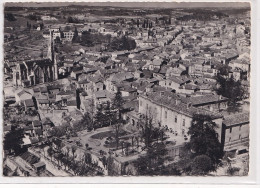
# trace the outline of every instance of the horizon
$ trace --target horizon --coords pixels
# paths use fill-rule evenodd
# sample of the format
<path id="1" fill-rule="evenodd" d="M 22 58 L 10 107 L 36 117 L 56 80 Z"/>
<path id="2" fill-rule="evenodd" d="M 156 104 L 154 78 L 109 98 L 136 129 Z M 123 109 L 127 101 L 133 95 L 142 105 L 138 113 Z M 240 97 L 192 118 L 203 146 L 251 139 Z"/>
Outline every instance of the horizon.
<path id="1" fill-rule="evenodd" d="M 230 8 L 250 8 L 250 2 L 148 2 L 150 3 L 144 2 L 5 2 L 4 5 L 6 7 L 28 7 L 33 8 L 40 7 L 38 8 L 49 7 L 53 7 L 74 6 L 79 6 L 108 7 L 129 8 L 225 8 L 223 7 Z"/>

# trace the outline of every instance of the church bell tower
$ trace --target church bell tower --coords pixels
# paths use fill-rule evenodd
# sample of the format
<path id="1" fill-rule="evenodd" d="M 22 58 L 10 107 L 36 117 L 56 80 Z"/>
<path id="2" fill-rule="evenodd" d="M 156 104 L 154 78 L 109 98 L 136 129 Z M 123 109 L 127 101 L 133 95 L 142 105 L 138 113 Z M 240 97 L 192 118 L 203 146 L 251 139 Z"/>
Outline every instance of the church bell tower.
<path id="1" fill-rule="evenodd" d="M 51 59 L 51 60 L 53 64 L 53 79 L 56 80 L 58 79 L 58 67 L 56 59 L 56 54 L 54 48 L 53 32 L 51 31 L 50 30 L 50 35 L 48 49 L 48 58 Z"/>

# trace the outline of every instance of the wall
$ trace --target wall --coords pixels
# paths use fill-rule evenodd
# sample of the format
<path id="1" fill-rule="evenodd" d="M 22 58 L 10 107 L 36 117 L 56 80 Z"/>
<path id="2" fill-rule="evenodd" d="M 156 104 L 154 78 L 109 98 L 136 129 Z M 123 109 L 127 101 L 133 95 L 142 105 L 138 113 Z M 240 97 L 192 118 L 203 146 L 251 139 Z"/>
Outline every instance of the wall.
<path id="1" fill-rule="evenodd" d="M 191 124 L 192 118 L 186 115 L 179 113 L 167 108 L 153 103 L 148 100 L 141 97 L 139 97 L 139 113 L 144 114 L 149 116 L 151 114 L 154 119 L 154 123 L 155 121 L 158 126 L 159 121 L 162 126 L 167 126 L 168 128 L 178 132 L 178 135 L 183 134 L 187 134 L 188 128 L 189 128 Z M 176 119 L 177 121 L 174 120 Z"/>
<path id="2" fill-rule="evenodd" d="M 225 139 L 224 146 L 225 148 L 230 147 L 228 148 L 232 147 L 232 144 L 235 148 L 235 145 L 241 145 L 245 142 L 248 141 L 249 135 L 249 123 L 243 123 L 245 124 L 240 124 L 232 126 L 226 127 L 225 125 Z"/>

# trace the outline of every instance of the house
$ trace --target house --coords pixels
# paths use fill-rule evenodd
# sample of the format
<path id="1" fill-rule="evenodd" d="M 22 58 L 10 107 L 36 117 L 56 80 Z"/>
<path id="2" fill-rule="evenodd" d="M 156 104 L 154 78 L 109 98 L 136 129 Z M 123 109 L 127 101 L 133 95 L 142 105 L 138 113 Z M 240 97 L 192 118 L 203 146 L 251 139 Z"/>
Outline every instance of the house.
<path id="1" fill-rule="evenodd" d="M 134 75 L 132 73 L 126 72 L 125 73 L 121 72 L 119 73 L 117 73 L 112 75 L 106 80 L 105 80 L 104 84 L 105 82 L 106 90 L 108 90 L 110 92 L 115 93 L 117 92 L 117 88 L 116 83 L 122 83 L 123 81 L 132 82 L 134 78 Z"/>
<path id="2" fill-rule="evenodd" d="M 54 26 L 51 26 L 50 31 L 53 32 L 59 32 L 60 30 L 60 26 L 56 25 L 52 25 Z"/>
<path id="3" fill-rule="evenodd" d="M 50 38 L 50 31 L 43 31 L 43 37 L 47 39 Z"/>
<path id="4" fill-rule="evenodd" d="M 34 129 L 39 128 L 43 127 L 42 126 L 42 123 L 38 120 L 34 120 L 32 123 L 32 125 Z"/>
<path id="5" fill-rule="evenodd" d="M 101 105 L 106 105 L 107 103 L 111 103 L 113 96 L 113 94 L 106 90 L 101 90 L 103 91 L 97 91 L 93 93 L 94 99 L 94 104 L 96 108 L 100 106 Z"/>
<path id="6" fill-rule="evenodd" d="M 35 97 L 36 99 L 37 104 L 38 108 L 40 108 L 45 109 L 49 107 L 50 100 L 49 102 L 48 97 L 47 95 L 43 95 L 41 94 Z"/>
<path id="7" fill-rule="evenodd" d="M 188 77 L 182 76 L 171 76 L 166 79 L 163 79 L 159 81 L 159 85 L 166 88 L 174 90 L 176 92 L 178 92 L 182 91 L 182 86 L 187 84 L 190 83 L 190 79 Z"/>
<path id="8" fill-rule="evenodd" d="M 179 87 L 179 92 L 185 94 L 192 94 L 199 90 L 199 87 L 197 85 L 190 83 L 183 85 Z"/>
<path id="9" fill-rule="evenodd" d="M 47 88 L 49 94 L 54 94 L 54 95 L 58 93 L 61 89 L 63 86 L 59 85 L 48 85 Z"/>
<path id="10" fill-rule="evenodd" d="M 69 100 L 71 101 L 67 101 L 67 107 L 65 108 L 67 108 L 69 112 L 75 111 L 76 108 L 77 110 L 77 101 L 75 100 Z"/>
<path id="11" fill-rule="evenodd" d="M 23 89 L 22 91 L 15 93 L 15 99 L 17 104 L 21 104 L 23 101 L 27 100 L 32 99 L 32 94 L 24 90 Z"/>
<path id="12" fill-rule="evenodd" d="M 162 62 L 162 60 L 160 59 L 154 59 L 150 65 L 149 66 L 149 70 L 160 69 Z"/>
<path id="13" fill-rule="evenodd" d="M 81 66 L 79 67 L 73 67 L 73 68 L 70 74 L 71 78 L 76 79 L 74 80 L 78 80 L 78 77 L 82 74 L 83 70 L 83 67 Z"/>
<path id="14" fill-rule="evenodd" d="M 68 41 L 72 41 L 72 40 L 74 36 L 74 32 L 73 31 L 69 29 L 70 30 L 65 29 L 62 31 L 63 35 L 62 40 Z"/>
<path id="15" fill-rule="evenodd" d="M 35 110 L 36 108 L 34 102 L 32 99 L 28 99 L 24 100 L 24 103 L 25 111 L 30 110 L 28 109 Z"/>
<path id="16" fill-rule="evenodd" d="M 224 150 L 232 150 L 236 149 L 241 146 L 248 146 L 249 142 L 249 112 L 244 112 L 246 113 L 240 113 L 227 116 L 224 117 L 222 130 L 222 143 L 224 147 Z"/>

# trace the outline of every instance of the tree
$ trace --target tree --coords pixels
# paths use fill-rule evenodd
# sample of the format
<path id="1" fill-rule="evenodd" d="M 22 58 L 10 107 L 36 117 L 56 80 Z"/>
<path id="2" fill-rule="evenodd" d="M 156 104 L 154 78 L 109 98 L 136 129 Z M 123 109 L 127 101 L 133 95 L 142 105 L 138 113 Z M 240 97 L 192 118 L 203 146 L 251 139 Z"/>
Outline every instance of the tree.
<path id="1" fill-rule="evenodd" d="M 124 100 L 122 96 L 122 94 L 120 90 L 119 88 L 113 100 L 112 106 L 113 104 L 113 109 L 117 110 L 118 114 L 118 119 L 122 119 L 122 116 L 121 116 L 123 108 Z"/>
<path id="2" fill-rule="evenodd" d="M 76 18 L 70 16 L 67 18 L 67 22 L 70 23 L 79 23 L 79 20 Z"/>
<path id="3" fill-rule="evenodd" d="M 110 103 L 108 102 L 104 109 L 105 113 L 104 111 L 104 116 L 105 116 L 104 118 L 108 121 L 104 124 L 111 126 L 112 122 L 114 122 L 116 117 L 116 113 L 115 112 L 111 107 Z"/>
<path id="4" fill-rule="evenodd" d="M 197 156 L 193 159 L 193 160 L 191 164 L 191 175 L 205 175 L 209 173 L 211 171 L 215 169 L 213 168 L 211 158 L 206 155 L 199 155 Z"/>
<path id="5" fill-rule="evenodd" d="M 89 112 L 85 113 L 80 121 L 74 122 L 73 127 L 74 130 L 77 131 L 81 131 L 86 129 L 91 130 L 93 129 L 93 123 L 92 118 L 91 118 L 89 113 L 87 113 Z"/>
<path id="6" fill-rule="evenodd" d="M 190 135 L 190 140 L 188 144 L 187 144 L 191 150 L 195 153 L 195 156 L 201 155 L 205 155 L 209 156 L 213 163 L 213 165 L 215 165 L 219 163 L 221 158 L 223 157 L 223 152 L 221 144 L 219 141 L 217 131 L 216 133 L 217 123 L 213 122 L 211 117 L 206 115 L 196 114 L 194 116 L 192 120 L 191 127 L 189 128 L 188 135 Z"/>
<path id="7" fill-rule="evenodd" d="M 41 31 L 44 27 L 44 24 L 42 23 L 40 23 L 40 29 Z"/>
<path id="8" fill-rule="evenodd" d="M 166 160 L 167 162 L 167 156 L 166 158 L 167 152 L 166 145 L 163 143 L 155 143 L 149 147 L 145 156 L 140 156 L 134 163 L 135 166 L 137 170 L 138 175 L 161 175 L 162 173 L 162 169 L 166 168 L 165 167 L 164 164 Z"/>
<path id="9" fill-rule="evenodd" d="M 55 41 L 55 43 L 61 43 L 61 40 L 59 36 L 56 36 Z"/>
<path id="10" fill-rule="evenodd" d="M 50 146 L 47 150 L 48 155 L 51 157 L 51 161 L 52 161 L 52 157 L 54 153 L 52 146 L 51 148 Z"/>
<path id="11" fill-rule="evenodd" d="M 94 127 L 96 128 L 100 128 L 104 126 L 106 122 L 106 117 L 103 111 L 103 107 L 102 104 L 99 108 L 98 106 L 97 113 L 95 114 L 94 121 Z"/>
<path id="12" fill-rule="evenodd" d="M 120 129 L 123 124 L 121 123 L 123 122 L 118 120 L 117 122 L 112 125 L 115 135 L 116 145 L 116 149 L 118 149 L 119 145 L 119 139 Z"/>
<path id="13" fill-rule="evenodd" d="M 150 146 L 154 140 L 158 140 L 156 141 L 158 142 L 160 138 L 162 142 L 164 140 L 164 136 L 165 134 L 164 130 L 154 126 L 153 119 L 151 115 L 146 115 L 142 120 L 141 118 L 138 122 L 138 125 L 141 129 L 141 137 L 144 141 L 146 147 L 150 147 Z"/>
<path id="14" fill-rule="evenodd" d="M 237 106 L 237 102 L 244 99 L 246 95 L 246 91 L 244 87 L 242 87 L 240 80 L 236 81 L 235 81 L 232 75 L 230 78 L 226 78 L 220 75 L 218 75 L 216 81 L 217 79 L 217 83 L 218 87 L 216 89 L 217 94 L 228 98 L 229 99 L 228 104 L 233 110 L 237 110 L 238 104 Z"/>
<path id="15" fill-rule="evenodd" d="M 103 156 L 101 159 L 101 161 L 104 167 L 107 167 L 107 160 L 106 156 Z"/>
<path id="16" fill-rule="evenodd" d="M 75 161 L 75 153 L 77 149 L 77 147 L 73 145 L 71 148 L 72 156 L 73 154 L 73 158 Z"/>
<path id="17" fill-rule="evenodd" d="M 24 149 L 22 149 L 23 140 L 24 136 L 23 130 L 21 129 L 17 129 L 19 130 L 12 130 L 5 135 L 4 138 L 4 150 L 8 151 L 15 154 L 16 155 L 18 155 L 24 151 Z"/>
<path id="18" fill-rule="evenodd" d="M 222 66 L 218 67 L 219 75 L 224 76 L 229 76 L 229 73 L 231 69 L 231 67 L 227 65 L 220 65 Z"/>
<path id="19" fill-rule="evenodd" d="M 74 34 L 72 40 L 73 42 L 76 41 L 76 40 L 78 36 L 78 32 L 76 27 L 75 26 Z"/>
<path id="20" fill-rule="evenodd" d="M 66 170 L 66 164 L 67 166 L 68 167 L 69 167 L 68 160 L 70 151 L 70 147 L 68 146 L 66 146 L 66 153 L 65 154 L 66 158 L 66 162 L 64 164 Z"/>
<path id="21" fill-rule="evenodd" d="M 150 146 L 152 142 L 153 136 L 152 132 L 153 134 L 153 126 L 152 119 L 151 117 L 145 116 L 145 118 L 143 124 L 141 126 L 142 133 L 141 135 L 144 140 L 145 145 L 146 147 L 150 147 Z"/>
<path id="22" fill-rule="evenodd" d="M 218 135 L 216 131 L 217 126 L 215 122 L 213 122 L 211 117 L 206 115 L 197 114 L 193 117 L 191 125 L 187 134 L 190 135 L 190 140 L 183 149 L 183 154 L 180 160 L 177 165 L 181 172 L 191 175 L 204 175 L 211 171 L 216 170 L 218 164 L 223 156 L 223 149 L 221 144 L 218 139 Z M 203 166 L 199 166 L 204 162 Z"/>
<path id="23" fill-rule="evenodd" d="M 137 19 L 137 27 L 139 27 L 140 23 L 139 19 Z"/>
<path id="24" fill-rule="evenodd" d="M 6 12 L 5 17 L 8 21 L 16 21 L 16 20 L 15 16 L 11 13 L 7 13 Z"/>
<path id="25" fill-rule="evenodd" d="M 132 145 L 128 142 L 125 142 L 125 153 L 127 157 L 129 153 L 129 147 Z"/>
<path id="26" fill-rule="evenodd" d="M 93 128 L 93 121 L 89 113 L 87 111 L 83 116 L 82 120 L 81 121 L 81 122 L 85 128 L 86 127 L 88 130 L 92 130 Z"/>
<path id="27" fill-rule="evenodd" d="M 132 50 L 136 48 L 136 44 L 135 40 L 129 37 L 123 36 L 119 38 L 113 38 L 113 39 L 109 45 L 108 43 L 107 49 L 108 47 L 108 51 L 113 51 L 118 50 L 116 51 L 128 50 Z"/>
<path id="28" fill-rule="evenodd" d="M 92 157 L 90 153 L 85 152 L 84 156 L 85 154 L 85 163 L 87 164 L 91 164 L 92 162 Z"/>
<path id="29" fill-rule="evenodd" d="M 40 16 L 38 16 L 34 14 L 29 14 L 28 17 L 29 19 L 35 21 L 40 20 Z"/>

